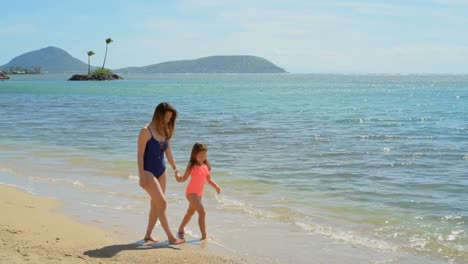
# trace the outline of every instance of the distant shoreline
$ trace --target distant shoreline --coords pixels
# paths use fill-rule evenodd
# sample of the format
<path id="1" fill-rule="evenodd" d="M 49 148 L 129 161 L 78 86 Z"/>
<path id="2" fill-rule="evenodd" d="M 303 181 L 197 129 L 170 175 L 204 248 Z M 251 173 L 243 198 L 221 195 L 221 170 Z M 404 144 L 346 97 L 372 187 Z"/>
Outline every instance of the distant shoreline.
<path id="1" fill-rule="evenodd" d="M 124 73 L 161 73 L 165 74 L 170 73 L 283 73 L 287 71 L 264 58 L 252 55 L 215 55 L 195 59 L 167 61 L 144 66 L 134 67 L 128 67 L 112 70 L 113 72 Z M 64 50 L 57 47 L 50 46 L 41 49 L 25 53 L 15 57 L 5 65 L 1 65 L 0 69 L 11 71 L 24 72 L 30 71 L 47 72 L 69 72 L 72 74 L 82 74 L 88 72 L 89 68 L 96 69 L 100 68 L 84 62 L 72 56 Z"/>

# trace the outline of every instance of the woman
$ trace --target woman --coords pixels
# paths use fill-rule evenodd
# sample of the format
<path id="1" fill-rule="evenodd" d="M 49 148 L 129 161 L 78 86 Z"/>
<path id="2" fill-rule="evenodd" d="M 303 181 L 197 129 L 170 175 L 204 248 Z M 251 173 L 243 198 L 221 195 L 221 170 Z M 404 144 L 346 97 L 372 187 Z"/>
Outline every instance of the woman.
<path id="1" fill-rule="evenodd" d="M 141 129 L 138 139 L 138 147 L 137 156 L 140 185 L 149 195 L 151 199 L 151 205 L 146 233 L 144 239 L 146 243 L 148 241 L 157 242 L 151 235 L 158 218 L 168 238 L 169 244 L 173 245 L 183 243 L 184 240 L 177 238 L 172 234 L 167 221 L 166 211 L 167 202 L 164 195 L 165 191 L 167 178 L 164 157 L 166 156 L 176 176 L 179 176 L 177 167 L 173 157 L 170 140 L 174 134 L 175 126 L 175 121 L 177 117 L 177 112 L 175 108 L 166 102 L 162 102 L 155 109 L 153 117 L 151 122 Z"/>

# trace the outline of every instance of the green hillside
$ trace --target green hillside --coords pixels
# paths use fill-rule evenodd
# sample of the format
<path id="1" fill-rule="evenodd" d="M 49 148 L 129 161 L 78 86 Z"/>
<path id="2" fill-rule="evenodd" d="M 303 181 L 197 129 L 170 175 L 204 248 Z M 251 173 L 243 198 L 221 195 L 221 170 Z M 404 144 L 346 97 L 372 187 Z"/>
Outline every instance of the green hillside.
<path id="1" fill-rule="evenodd" d="M 166 62 L 140 67 L 131 67 L 114 70 L 117 73 L 199 73 L 285 73 L 286 71 L 263 58 L 255 56 L 250 56 L 237 55 L 233 56 L 215 56 L 205 57 L 193 60 L 183 60 Z M 29 52 L 16 57 L 6 64 L 1 66 L 0 69 L 23 68 L 31 69 L 34 68 L 40 68 L 42 73 L 63 73 L 86 74 L 88 68 L 87 64 L 73 57 L 65 51 L 56 47 L 49 47 Z"/>
<path id="2" fill-rule="evenodd" d="M 171 61 L 147 66 L 141 67 L 132 67 L 115 70 L 115 72 L 124 73 L 285 73 L 286 71 L 263 58 L 252 56 L 246 56 L 238 55 L 236 56 L 215 56 L 205 57 L 193 60 L 189 60 Z"/>
<path id="3" fill-rule="evenodd" d="M 0 70 L 1 69 L 12 67 L 32 68 L 36 67 L 40 67 L 42 73 L 87 73 L 88 68 L 87 64 L 73 57 L 68 53 L 62 49 L 50 46 L 45 48 L 23 54 L 12 59 L 11 61 L 4 65 L 0 66 Z"/>

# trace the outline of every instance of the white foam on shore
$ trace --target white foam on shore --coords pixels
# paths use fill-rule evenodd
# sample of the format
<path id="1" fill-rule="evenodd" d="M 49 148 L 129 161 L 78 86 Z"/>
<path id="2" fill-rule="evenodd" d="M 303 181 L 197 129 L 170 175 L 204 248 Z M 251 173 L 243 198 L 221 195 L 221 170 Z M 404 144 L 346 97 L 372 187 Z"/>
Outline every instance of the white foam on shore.
<path id="1" fill-rule="evenodd" d="M 353 245 L 357 245 L 375 249 L 396 251 L 397 247 L 383 241 L 365 237 L 356 234 L 350 231 L 345 231 L 337 229 L 338 228 L 327 227 L 315 224 L 311 224 L 300 222 L 294 222 L 295 225 L 304 230 L 313 233 L 318 234 Z"/>
<path id="2" fill-rule="evenodd" d="M 215 196 L 215 200 L 222 205 L 224 209 L 238 211 L 245 213 L 249 215 L 261 218 L 274 218 L 274 216 L 266 212 L 256 208 L 249 204 L 240 201 L 229 199 L 224 196 Z"/>
<path id="3" fill-rule="evenodd" d="M 66 185 L 70 185 L 79 188 L 85 188 L 90 186 L 86 186 L 82 181 L 74 179 L 58 178 L 47 177 L 37 176 L 29 176 L 28 179 L 39 182 L 50 182 L 55 184 Z"/>
<path id="4" fill-rule="evenodd" d="M 34 195 L 40 195 L 36 193 L 35 193 L 31 187 L 23 186 L 15 184 L 11 184 L 2 182 L 0 182 L 0 185 L 2 185 L 17 188 L 15 189 L 19 189 L 27 193 Z"/>
<path id="5" fill-rule="evenodd" d="M 0 173 L 3 173 L 11 175 L 16 175 L 15 171 L 13 169 L 9 168 L 0 168 Z"/>
<path id="6" fill-rule="evenodd" d="M 131 174 L 127 176 L 127 179 L 132 182 L 138 182 L 139 180 L 139 176 L 133 175 Z"/>
<path id="7" fill-rule="evenodd" d="M 85 187 L 83 186 L 85 185 L 81 182 L 77 180 L 74 180 L 72 184 L 81 188 Z"/>
<path id="8" fill-rule="evenodd" d="M 327 237 L 353 245 L 363 246 L 368 248 L 393 251 L 397 249 L 397 247 L 381 240 L 374 239 L 358 234 L 356 234 L 351 231 L 345 231 L 329 226 L 323 226 L 313 223 L 307 223 L 299 221 L 293 217 L 286 217 L 267 212 L 256 208 L 249 204 L 227 198 L 224 196 L 215 196 L 216 201 L 223 205 L 223 209 L 238 211 L 257 218 L 269 219 L 292 224 L 301 229 L 308 232 L 321 235 Z"/>
<path id="9" fill-rule="evenodd" d="M 121 210 L 126 209 L 122 206 L 111 206 L 99 204 L 89 203 L 84 202 L 80 202 L 80 204 L 96 208 L 103 208 L 115 210 Z"/>

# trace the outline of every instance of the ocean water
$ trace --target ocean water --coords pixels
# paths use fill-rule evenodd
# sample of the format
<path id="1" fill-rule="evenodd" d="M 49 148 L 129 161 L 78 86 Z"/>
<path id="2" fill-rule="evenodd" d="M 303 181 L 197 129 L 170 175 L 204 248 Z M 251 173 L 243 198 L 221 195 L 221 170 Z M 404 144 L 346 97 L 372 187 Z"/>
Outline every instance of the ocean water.
<path id="1" fill-rule="evenodd" d="M 208 157 L 213 166 L 213 178 L 223 189 L 222 196 L 216 196 L 210 186 L 206 186 L 207 229 L 212 243 L 239 254 L 253 258 L 259 263 L 310 263 L 312 257 L 323 263 L 387 263 L 468 263 L 468 75 L 306 75 L 280 74 L 276 75 L 174 75 L 128 76 L 126 80 L 111 82 L 67 82 L 65 76 L 19 76 L 0 83 L 0 182 L 64 201 L 64 210 L 82 220 L 106 227 L 113 227 L 128 235 L 140 238 L 146 225 L 148 202 L 146 194 L 139 188 L 136 164 L 136 141 L 140 128 L 150 121 L 155 106 L 162 101 L 170 102 L 180 111 L 172 147 L 179 168 L 185 168 L 193 142 L 201 141 L 209 145 Z M 169 203 L 168 214 L 172 230 L 176 230 L 185 211 L 184 184 L 176 183 L 169 169 L 167 196 Z M 195 242 L 199 232 L 194 217 L 188 229 Z M 154 232 L 164 238 L 160 229 Z"/>

